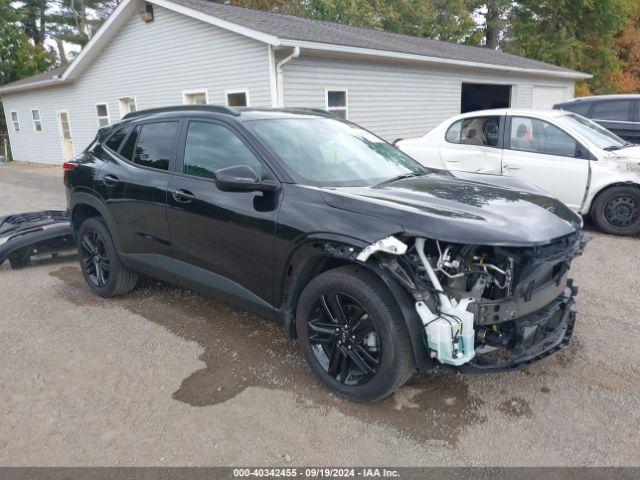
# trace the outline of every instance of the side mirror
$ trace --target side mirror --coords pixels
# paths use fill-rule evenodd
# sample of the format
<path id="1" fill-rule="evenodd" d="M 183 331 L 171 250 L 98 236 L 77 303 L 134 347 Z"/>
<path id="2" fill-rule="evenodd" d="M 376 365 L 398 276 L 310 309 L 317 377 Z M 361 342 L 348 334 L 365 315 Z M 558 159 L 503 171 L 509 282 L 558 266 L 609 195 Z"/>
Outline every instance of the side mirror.
<path id="1" fill-rule="evenodd" d="M 580 144 L 576 144 L 576 149 L 574 155 L 575 158 L 585 159 L 589 159 L 590 157 L 588 150 L 582 145 Z"/>
<path id="2" fill-rule="evenodd" d="M 214 182 L 219 190 L 227 192 L 250 192 L 259 191 L 266 192 L 278 190 L 279 185 L 274 182 L 260 181 L 253 168 L 247 165 L 236 165 L 221 169 L 216 171 L 216 177 Z"/>

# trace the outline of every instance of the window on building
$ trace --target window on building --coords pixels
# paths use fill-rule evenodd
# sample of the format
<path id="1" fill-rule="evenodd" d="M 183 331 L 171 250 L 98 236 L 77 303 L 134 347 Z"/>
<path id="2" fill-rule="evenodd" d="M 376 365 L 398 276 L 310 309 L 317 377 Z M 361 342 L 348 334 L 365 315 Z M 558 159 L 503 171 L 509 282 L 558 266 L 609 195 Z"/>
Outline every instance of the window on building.
<path id="1" fill-rule="evenodd" d="M 183 92 L 183 103 L 187 105 L 206 105 L 208 102 L 208 94 L 206 90 L 202 90 L 200 91 L 191 91 Z"/>
<path id="2" fill-rule="evenodd" d="M 551 155 L 574 157 L 578 149 L 578 144 L 571 136 L 556 126 L 542 120 L 526 117 L 518 117 L 514 116 L 511 121 L 510 142 L 510 149 L 516 150 Z"/>
<path id="3" fill-rule="evenodd" d="M 142 126 L 135 148 L 135 152 L 133 156 L 133 162 L 139 165 L 150 167 L 163 170 L 168 170 L 175 148 L 175 139 L 178 128 L 178 122 L 159 122 L 146 124 Z"/>
<path id="4" fill-rule="evenodd" d="M 486 116 L 484 117 L 472 117 L 461 119 L 450 126 L 445 135 L 446 141 L 450 143 L 494 147 L 498 146 L 500 116 Z"/>
<path id="5" fill-rule="evenodd" d="M 348 94 L 347 90 L 327 89 L 326 94 L 326 109 L 337 116 L 341 118 L 348 119 Z"/>
<path id="6" fill-rule="evenodd" d="M 32 109 L 31 112 L 34 129 L 35 132 L 42 132 L 43 130 L 40 112 L 38 109 Z"/>
<path id="7" fill-rule="evenodd" d="M 248 90 L 238 90 L 236 91 L 227 91 L 226 96 L 227 106 L 232 107 L 242 107 L 249 106 L 249 94 Z"/>
<path id="8" fill-rule="evenodd" d="M 20 128 L 19 119 L 17 111 L 12 111 L 11 114 L 11 119 L 14 131 L 16 132 L 20 132 Z"/>
<path id="9" fill-rule="evenodd" d="M 98 124 L 98 128 L 104 127 L 110 124 L 108 108 L 108 104 L 96 104 L 96 112 Z"/>
<path id="10" fill-rule="evenodd" d="M 205 122 L 190 122 L 188 131 L 185 149 L 183 170 L 185 174 L 208 178 L 215 178 L 215 172 L 222 168 L 239 165 L 249 165 L 260 178 L 262 172 L 260 162 L 243 142 L 229 129 L 221 125 Z"/>
<path id="11" fill-rule="evenodd" d="M 126 114 L 134 112 L 137 110 L 136 100 L 135 97 L 122 97 L 118 99 L 120 114 L 123 118 Z"/>

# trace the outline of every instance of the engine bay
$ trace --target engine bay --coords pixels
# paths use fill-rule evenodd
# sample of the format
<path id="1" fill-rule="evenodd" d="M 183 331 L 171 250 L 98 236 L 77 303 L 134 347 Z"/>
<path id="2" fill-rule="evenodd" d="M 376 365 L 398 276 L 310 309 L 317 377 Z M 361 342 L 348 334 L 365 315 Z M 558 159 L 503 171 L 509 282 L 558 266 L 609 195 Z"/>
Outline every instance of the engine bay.
<path id="1" fill-rule="evenodd" d="M 410 292 L 415 302 L 415 307 L 424 327 L 424 341 L 432 359 L 442 364 L 458 367 L 463 365 L 483 369 L 510 368 L 533 361 L 560 348 L 570 337 L 575 317 L 575 303 L 572 298 L 578 293 L 568 276 L 571 260 L 581 254 L 587 240 L 580 232 L 543 245 L 527 247 L 480 246 L 449 243 L 422 238 L 395 237 L 386 244 L 378 242 L 377 257 L 385 269 Z"/>

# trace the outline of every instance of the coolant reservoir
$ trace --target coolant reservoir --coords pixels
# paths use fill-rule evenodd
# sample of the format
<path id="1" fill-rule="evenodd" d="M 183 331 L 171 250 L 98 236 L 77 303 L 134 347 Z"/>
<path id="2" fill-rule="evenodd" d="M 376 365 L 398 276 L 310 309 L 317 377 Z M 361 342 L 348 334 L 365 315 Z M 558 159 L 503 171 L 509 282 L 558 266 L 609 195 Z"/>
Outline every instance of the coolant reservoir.
<path id="1" fill-rule="evenodd" d="M 470 361 L 475 356 L 474 335 L 474 314 L 465 310 L 472 299 L 463 299 L 456 305 L 443 306 L 440 315 L 434 313 L 422 302 L 416 302 L 416 309 L 426 327 L 427 340 L 429 349 L 436 352 L 436 359 L 442 363 L 458 366 Z M 456 342 L 456 335 L 459 336 Z"/>

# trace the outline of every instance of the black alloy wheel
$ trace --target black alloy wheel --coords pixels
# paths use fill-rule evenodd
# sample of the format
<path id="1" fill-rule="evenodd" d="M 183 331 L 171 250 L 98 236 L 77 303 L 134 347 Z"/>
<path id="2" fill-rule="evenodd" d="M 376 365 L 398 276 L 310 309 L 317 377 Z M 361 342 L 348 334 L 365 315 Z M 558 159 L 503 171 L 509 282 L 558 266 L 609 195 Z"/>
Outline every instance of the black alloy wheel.
<path id="1" fill-rule="evenodd" d="M 95 294 L 106 298 L 124 294 L 132 290 L 137 282 L 137 275 L 123 264 L 118 255 L 110 232 L 104 220 L 100 217 L 92 217 L 83 222 L 77 232 L 79 260 L 81 269 L 88 286 Z"/>
<path id="2" fill-rule="evenodd" d="M 108 283 L 111 268 L 104 241 L 98 232 L 90 231 L 83 235 L 81 243 L 81 260 L 84 266 L 84 270 L 89 281 L 96 287 L 103 287 Z"/>
<path id="3" fill-rule="evenodd" d="M 391 394 L 404 384 L 415 371 L 415 362 L 405 319 L 396 299 L 387 285 L 375 273 L 357 265 L 346 265 L 323 272 L 312 279 L 303 291 L 297 303 L 295 322 L 299 345 L 310 368 L 325 386 L 341 396 L 360 402 L 372 402 L 380 400 Z"/>
<path id="4" fill-rule="evenodd" d="M 361 385 L 369 381 L 377 374 L 381 359 L 382 353 L 379 333 L 367 309 L 359 302 L 348 294 L 340 292 L 334 292 L 321 295 L 313 310 L 313 314 L 308 323 L 308 332 L 311 349 L 316 359 L 327 374 L 341 383 L 348 385 Z"/>

